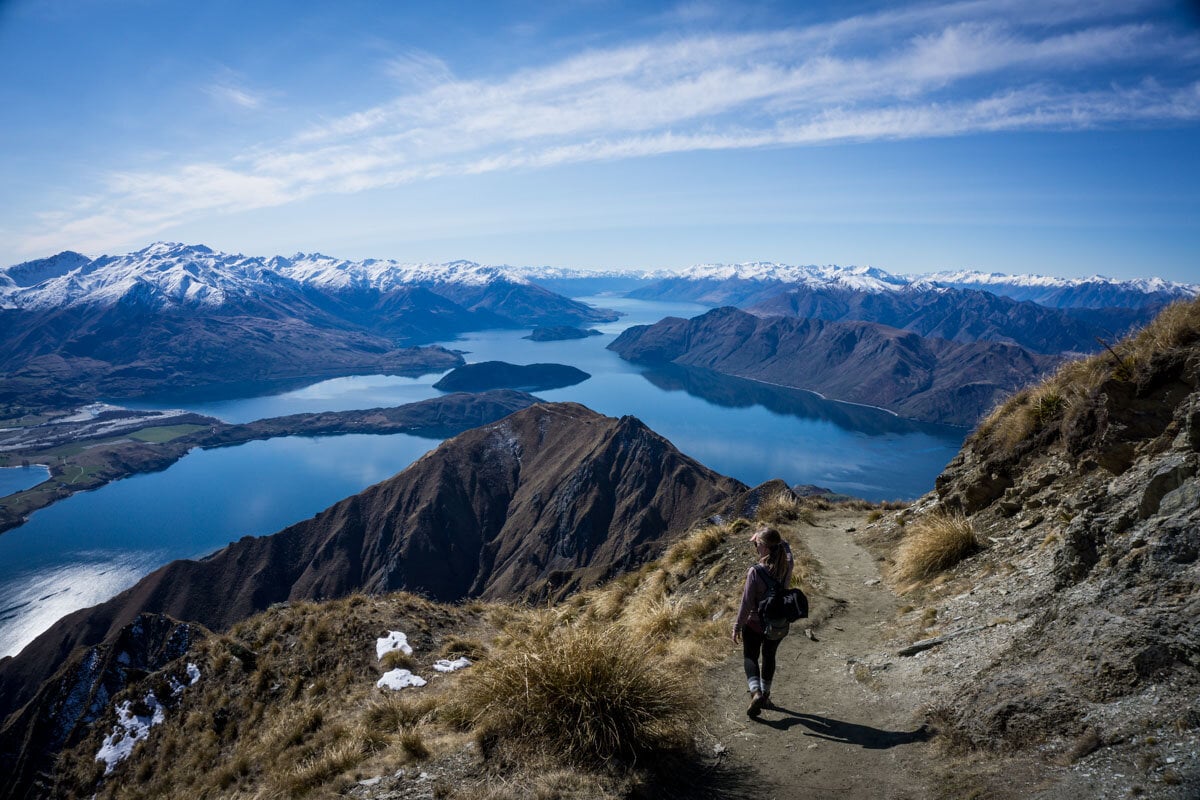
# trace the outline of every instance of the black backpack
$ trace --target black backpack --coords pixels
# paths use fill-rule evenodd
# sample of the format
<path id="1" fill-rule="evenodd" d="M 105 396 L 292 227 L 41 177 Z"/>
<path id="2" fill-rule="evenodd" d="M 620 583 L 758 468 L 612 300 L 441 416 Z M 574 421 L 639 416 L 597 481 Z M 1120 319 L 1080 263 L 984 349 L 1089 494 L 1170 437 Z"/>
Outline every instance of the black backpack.
<path id="1" fill-rule="evenodd" d="M 787 589 L 771 575 L 770 570 L 764 565 L 754 565 L 767 585 L 767 595 L 759 602 L 757 610 L 767 639 L 776 640 L 786 636 L 790 628 L 790 623 L 808 617 L 808 599 L 799 588 Z"/>

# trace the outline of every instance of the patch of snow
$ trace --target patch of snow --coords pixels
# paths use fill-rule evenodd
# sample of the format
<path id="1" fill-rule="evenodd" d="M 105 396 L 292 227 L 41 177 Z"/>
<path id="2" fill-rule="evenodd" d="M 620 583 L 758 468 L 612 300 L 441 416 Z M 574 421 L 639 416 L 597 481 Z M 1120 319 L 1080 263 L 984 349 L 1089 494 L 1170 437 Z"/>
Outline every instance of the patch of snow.
<path id="1" fill-rule="evenodd" d="M 129 757 L 136 743 L 145 739 L 152 727 L 163 722 L 165 718 L 163 707 L 152 692 L 145 695 L 144 702 L 151 711 L 150 715 L 137 715 L 131 711 L 131 701 L 126 701 L 117 708 L 118 720 L 112 731 L 104 740 L 94 760 L 106 762 L 105 776 L 110 774 L 117 765 Z"/>
<path id="2" fill-rule="evenodd" d="M 137 742 L 144 740 L 153 726 L 160 724 L 165 720 L 165 708 L 153 692 L 148 692 L 142 700 L 150 711 L 149 715 L 137 715 L 132 712 L 132 702 L 126 701 L 117 707 L 117 723 L 106 737 L 97 753 L 95 760 L 106 762 L 105 776 L 111 773 L 118 764 L 128 758 Z M 169 677 L 172 697 L 178 697 L 186 687 L 194 685 L 200 680 L 201 674 L 199 669 L 194 663 L 188 663 L 185 668 L 188 679 L 186 686 L 174 677 Z"/>
<path id="3" fill-rule="evenodd" d="M 413 651 L 412 647 L 408 644 L 406 633 L 395 631 L 390 631 L 386 637 L 377 639 L 376 647 L 377 659 L 382 659 L 385 654 L 398 649 L 407 655 L 411 655 Z"/>
<path id="4" fill-rule="evenodd" d="M 436 661 L 433 667 L 436 671 L 444 673 L 453 672 L 471 666 L 472 662 L 464 656 L 454 660 L 443 659 Z"/>
<path id="5" fill-rule="evenodd" d="M 405 669 L 395 669 L 384 674 L 377 682 L 377 687 L 389 689 L 398 691 L 408 687 L 421 687 L 426 685 L 427 681 Z"/>

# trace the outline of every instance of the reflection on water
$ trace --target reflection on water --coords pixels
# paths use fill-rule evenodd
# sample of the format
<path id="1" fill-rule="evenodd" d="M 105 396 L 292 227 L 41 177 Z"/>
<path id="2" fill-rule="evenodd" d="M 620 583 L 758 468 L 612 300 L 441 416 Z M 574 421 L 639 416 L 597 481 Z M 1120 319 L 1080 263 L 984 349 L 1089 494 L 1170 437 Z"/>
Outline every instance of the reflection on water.
<path id="1" fill-rule="evenodd" d="M 960 439 L 966 431 L 950 426 L 937 425 L 904 419 L 884 410 L 863 405 L 827 400 L 812 392 L 730 376 L 700 368 L 671 365 L 660 365 L 647 370 L 642 376 L 659 389 L 668 392 L 680 391 L 726 408 L 742 408 L 758 405 L 779 414 L 805 419 L 831 422 L 844 430 L 874 435 L 899 433 L 904 434 L 923 432 Z"/>
<path id="2" fill-rule="evenodd" d="M 0 657 L 14 654 L 61 617 L 106 599 L 128 587 L 165 561 L 162 553 L 130 552 L 92 552 L 80 554 L 78 560 L 19 574 L 8 580 L 0 581 Z"/>
<path id="3" fill-rule="evenodd" d="M 351 435 L 313 439 L 293 437 L 192 453 L 163 472 L 136 476 L 68 499 L 34 514 L 27 524 L 0 536 L 0 656 L 12 653 L 65 612 L 102 601 L 166 560 L 206 554 L 241 536 L 272 533 L 397 472 L 436 445 L 434 441 L 408 436 Z M 910 422 L 876 409 L 824 400 L 810 393 L 683 367 L 647 368 L 624 361 L 605 347 L 625 328 L 671 316 L 691 317 L 707 309 L 694 304 L 669 304 L 606 297 L 581 299 L 627 313 L 619 322 L 595 325 L 606 335 L 559 342 L 532 342 L 524 330 L 478 331 L 442 345 L 467 352 L 467 362 L 558 363 L 574 366 L 594 376 L 576 386 L 537 393 L 544 400 L 578 402 L 609 416 L 633 415 L 705 466 L 753 485 L 778 477 L 792 484 L 812 484 L 873 500 L 914 498 L 931 489 L 935 477 L 960 448 L 965 430 Z M 257 396 L 220 396 L 181 404 L 179 396 L 142 400 L 139 408 L 184 408 L 238 422 L 295 413 L 394 406 L 440 395 L 432 386 L 440 373 L 415 378 L 379 375 L 342 377 Z"/>

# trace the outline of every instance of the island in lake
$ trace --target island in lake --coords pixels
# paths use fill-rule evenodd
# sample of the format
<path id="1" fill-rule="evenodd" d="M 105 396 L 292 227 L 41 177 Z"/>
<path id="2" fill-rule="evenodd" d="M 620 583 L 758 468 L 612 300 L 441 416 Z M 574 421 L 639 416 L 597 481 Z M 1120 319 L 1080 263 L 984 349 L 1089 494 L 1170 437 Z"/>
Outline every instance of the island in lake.
<path id="1" fill-rule="evenodd" d="M 521 338 L 539 342 L 572 340 L 604 335 L 601 331 L 594 329 L 582 329 L 577 327 L 565 325 L 557 326 L 543 326 L 535 327 L 529 335 Z"/>
<path id="2" fill-rule="evenodd" d="M 455 368 L 432 386 L 442 391 L 467 392 L 477 392 L 503 388 L 539 391 L 561 388 L 577 384 L 590 378 L 590 374 L 572 366 L 549 363 L 540 363 L 525 365 L 516 365 L 500 361 L 485 361 Z"/>

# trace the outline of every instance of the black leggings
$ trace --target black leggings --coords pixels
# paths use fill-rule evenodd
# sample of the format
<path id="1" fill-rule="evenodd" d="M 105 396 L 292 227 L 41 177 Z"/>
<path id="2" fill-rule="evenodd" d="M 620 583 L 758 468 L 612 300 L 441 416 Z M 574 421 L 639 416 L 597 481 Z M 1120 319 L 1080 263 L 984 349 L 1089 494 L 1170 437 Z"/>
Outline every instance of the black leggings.
<path id="1" fill-rule="evenodd" d="M 782 639 L 776 640 L 767 640 L 763 634 L 748 627 L 742 629 L 743 648 L 745 673 L 747 678 L 760 677 L 759 670 L 759 655 L 761 649 L 762 664 L 761 679 L 768 682 L 772 681 L 776 667 L 776 654 Z"/>

